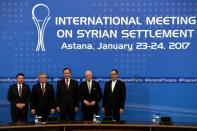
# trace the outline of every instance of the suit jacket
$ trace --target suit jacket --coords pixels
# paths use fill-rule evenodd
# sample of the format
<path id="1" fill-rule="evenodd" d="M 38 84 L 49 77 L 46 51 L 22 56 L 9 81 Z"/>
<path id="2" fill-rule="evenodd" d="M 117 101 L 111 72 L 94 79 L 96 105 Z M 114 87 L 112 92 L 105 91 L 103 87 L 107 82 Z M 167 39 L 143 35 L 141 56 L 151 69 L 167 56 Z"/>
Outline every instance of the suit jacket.
<path id="1" fill-rule="evenodd" d="M 125 83 L 120 80 L 117 80 L 117 81 L 114 88 L 113 93 L 111 90 L 111 85 L 112 81 L 111 80 L 105 83 L 104 92 L 103 98 L 102 107 L 104 107 L 106 111 L 111 111 L 112 109 L 117 111 L 121 108 L 124 109 L 125 102 L 126 96 L 126 88 Z"/>
<path id="2" fill-rule="evenodd" d="M 49 116 L 51 108 L 52 109 L 55 109 L 55 96 L 54 89 L 52 84 L 46 83 L 45 87 L 45 91 L 44 95 L 43 95 L 40 83 L 33 85 L 32 91 L 31 104 L 31 109 L 35 109 L 37 115 L 38 114 L 48 114 Z"/>
<path id="3" fill-rule="evenodd" d="M 56 101 L 56 106 L 59 107 L 60 107 L 60 111 L 63 112 L 67 110 L 69 110 L 74 111 L 75 107 L 79 107 L 79 101 L 78 86 L 78 82 L 73 79 L 70 79 L 69 89 L 67 90 L 66 88 L 65 79 L 60 80 L 57 84 Z"/>
<path id="4" fill-rule="evenodd" d="M 96 103 L 94 107 L 98 110 L 98 103 L 101 99 L 102 97 L 102 93 L 99 83 L 98 83 L 94 81 L 92 81 L 92 86 L 90 94 L 89 92 L 87 82 L 88 81 L 85 81 L 81 83 L 79 87 L 79 91 L 81 104 L 82 112 L 83 110 L 86 106 L 84 103 L 84 100 L 86 100 L 90 102 L 95 101 Z"/>
<path id="5" fill-rule="evenodd" d="M 16 106 L 17 103 L 25 103 L 25 108 L 23 109 L 28 109 L 28 105 L 30 100 L 31 93 L 30 90 L 29 85 L 28 85 L 24 83 L 22 85 L 22 96 L 20 97 L 18 93 L 18 89 L 17 84 L 18 83 L 11 85 L 9 88 L 7 97 L 8 99 L 11 104 L 11 110 L 17 110 L 18 108 Z"/>

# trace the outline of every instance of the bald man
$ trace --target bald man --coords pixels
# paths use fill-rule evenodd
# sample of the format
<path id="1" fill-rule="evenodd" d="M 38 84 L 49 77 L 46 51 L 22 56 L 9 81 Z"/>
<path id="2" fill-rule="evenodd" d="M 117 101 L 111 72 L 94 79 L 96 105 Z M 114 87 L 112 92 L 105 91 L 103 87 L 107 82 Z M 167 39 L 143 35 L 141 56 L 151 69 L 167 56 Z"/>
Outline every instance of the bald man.
<path id="1" fill-rule="evenodd" d="M 102 92 L 99 83 L 93 80 L 92 79 L 92 72 L 89 70 L 88 69 L 85 73 L 85 75 L 86 81 L 82 82 L 79 87 L 79 91 L 81 104 L 81 109 L 83 117 L 83 120 L 91 120 L 93 119 L 93 115 L 96 114 L 97 116 L 99 109 L 99 108 L 98 104 L 102 97 Z"/>

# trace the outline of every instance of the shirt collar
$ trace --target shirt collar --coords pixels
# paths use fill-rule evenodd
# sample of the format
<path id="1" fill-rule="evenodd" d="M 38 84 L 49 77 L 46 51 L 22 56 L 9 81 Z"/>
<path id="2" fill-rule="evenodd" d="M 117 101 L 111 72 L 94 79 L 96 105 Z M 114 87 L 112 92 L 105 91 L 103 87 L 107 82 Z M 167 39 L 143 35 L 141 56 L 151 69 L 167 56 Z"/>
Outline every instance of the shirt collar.
<path id="1" fill-rule="evenodd" d="M 65 77 L 65 82 L 68 80 L 68 82 L 70 82 L 70 78 L 68 79 L 66 79 Z"/>
<path id="2" fill-rule="evenodd" d="M 113 81 L 112 79 L 112 82 L 115 83 L 117 82 L 117 79 Z"/>
<path id="3" fill-rule="evenodd" d="M 92 83 L 92 80 L 88 81 L 88 80 L 86 81 Z"/>
<path id="4" fill-rule="evenodd" d="M 45 88 L 46 84 L 47 83 L 42 84 L 40 82 L 40 86 L 44 85 Z"/>
<path id="5" fill-rule="evenodd" d="M 20 87 L 21 85 L 21 88 L 23 84 L 21 84 L 17 83 L 17 87 Z"/>

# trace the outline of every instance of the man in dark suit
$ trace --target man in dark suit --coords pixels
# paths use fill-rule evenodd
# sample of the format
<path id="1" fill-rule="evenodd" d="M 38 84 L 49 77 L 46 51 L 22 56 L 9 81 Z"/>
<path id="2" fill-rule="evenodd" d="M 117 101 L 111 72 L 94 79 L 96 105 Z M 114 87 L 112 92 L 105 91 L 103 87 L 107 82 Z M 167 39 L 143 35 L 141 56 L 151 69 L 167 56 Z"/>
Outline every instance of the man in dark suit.
<path id="1" fill-rule="evenodd" d="M 64 79 L 60 80 L 57 84 L 56 104 L 57 107 L 56 108 L 57 112 L 60 112 L 61 114 L 61 119 L 64 120 L 75 120 L 75 112 L 79 111 L 78 110 L 79 104 L 78 84 L 75 80 L 70 78 L 71 74 L 71 69 L 69 68 L 64 68 L 63 72 L 64 74 Z"/>
<path id="2" fill-rule="evenodd" d="M 25 84 L 24 81 L 24 74 L 20 73 L 19 72 L 16 76 L 16 79 L 17 83 L 10 86 L 9 88 L 7 97 L 9 101 L 11 104 L 11 113 L 12 121 L 15 122 L 27 122 L 28 108 L 28 106 L 31 94 L 30 90 L 29 85 Z"/>
<path id="3" fill-rule="evenodd" d="M 114 121 L 120 121 L 120 114 L 123 113 L 124 109 L 125 102 L 126 96 L 126 87 L 124 82 L 120 80 L 118 80 L 118 71 L 116 69 L 112 69 L 111 72 L 111 80 L 105 83 L 103 99 L 102 106 L 102 110 L 105 114 L 107 116 L 112 116 Z"/>
<path id="4" fill-rule="evenodd" d="M 91 120 L 93 119 L 93 115 L 96 114 L 97 116 L 99 108 L 98 104 L 102 97 L 102 93 L 99 83 L 96 83 L 98 82 L 92 80 L 92 72 L 88 70 L 88 71 L 85 72 L 85 75 L 86 81 L 82 82 L 79 87 L 79 91 L 81 104 L 81 108 L 84 121 L 85 120 Z"/>
<path id="5" fill-rule="evenodd" d="M 32 91 L 31 104 L 31 113 L 34 115 L 40 116 L 42 117 L 42 121 L 46 121 L 48 116 L 51 114 L 53 114 L 55 111 L 55 95 L 54 91 L 53 86 L 52 84 L 47 83 L 47 75 L 43 72 L 39 74 L 39 83 L 33 85 Z"/>

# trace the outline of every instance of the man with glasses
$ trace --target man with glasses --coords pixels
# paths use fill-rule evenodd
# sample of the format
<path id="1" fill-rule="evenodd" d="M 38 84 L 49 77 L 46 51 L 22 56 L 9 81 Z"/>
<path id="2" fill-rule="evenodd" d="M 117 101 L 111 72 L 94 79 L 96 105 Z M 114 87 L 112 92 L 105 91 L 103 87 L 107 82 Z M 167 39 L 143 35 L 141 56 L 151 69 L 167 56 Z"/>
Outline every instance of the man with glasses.
<path id="1" fill-rule="evenodd" d="M 105 115 L 108 116 L 112 116 L 113 120 L 116 121 L 120 121 L 120 114 L 123 113 L 124 109 L 125 102 L 126 96 L 126 87 L 124 82 L 118 79 L 118 70 L 114 69 L 112 69 L 111 72 L 111 80 L 105 83 L 104 90 L 102 106 L 102 110 Z"/>
<path id="2" fill-rule="evenodd" d="M 83 120 L 93 120 L 94 113 L 96 115 L 98 115 L 99 107 L 99 101 L 100 101 L 102 97 L 102 92 L 99 83 L 93 80 L 92 79 L 92 72 L 89 70 L 88 69 L 85 73 L 85 75 L 86 81 L 82 82 L 79 87 L 79 91 L 81 104 L 81 109 L 83 117 Z"/>

